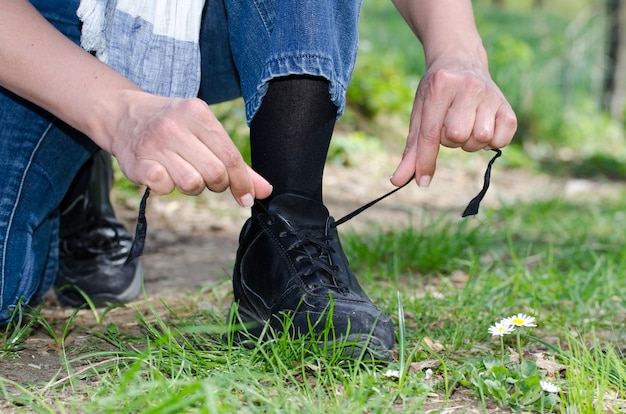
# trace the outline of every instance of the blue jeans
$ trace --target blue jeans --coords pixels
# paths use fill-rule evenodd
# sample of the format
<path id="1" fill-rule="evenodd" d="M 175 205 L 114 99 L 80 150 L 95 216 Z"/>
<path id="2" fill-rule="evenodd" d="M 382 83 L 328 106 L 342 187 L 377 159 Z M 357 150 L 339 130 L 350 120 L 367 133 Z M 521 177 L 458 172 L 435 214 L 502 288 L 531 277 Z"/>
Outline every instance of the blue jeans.
<path id="1" fill-rule="evenodd" d="M 272 78 L 303 74 L 322 77 L 328 80 L 331 99 L 337 105 L 339 117 L 345 107 L 345 93 L 353 71 L 357 47 L 357 29 L 361 0 L 325 0 L 307 1 L 285 0 L 207 0 L 201 35 L 202 81 L 199 96 L 211 104 L 243 96 L 249 123 L 259 108 Z M 52 286 L 58 270 L 58 206 L 79 169 L 97 148 L 89 139 L 43 110 L 0 88 L 0 163 L 3 173 L 0 190 L 0 324 L 9 321 L 11 311 L 20 301 L 25 304 L 38 299 Z M 30 0 L 44 16 L 68 37 L 78 43 L 80 34 L 80 23 L 75 15 L 79 0 Z"/>

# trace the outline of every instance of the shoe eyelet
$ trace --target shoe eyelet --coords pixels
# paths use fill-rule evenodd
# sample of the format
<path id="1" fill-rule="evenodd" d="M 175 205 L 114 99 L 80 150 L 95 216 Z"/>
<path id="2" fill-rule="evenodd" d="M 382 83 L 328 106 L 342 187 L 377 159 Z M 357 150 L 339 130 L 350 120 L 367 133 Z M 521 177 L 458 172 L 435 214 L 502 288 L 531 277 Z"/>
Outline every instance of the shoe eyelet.
<path id="1" fill-rule="evenodd" d="M 264 215 L 259 217 L 259 219 L 263 221 L 265 224 L 266 225 L 270 226 L 274 224 L 275 223 L 275 219 L 273 216 L 269 215 Z"/>

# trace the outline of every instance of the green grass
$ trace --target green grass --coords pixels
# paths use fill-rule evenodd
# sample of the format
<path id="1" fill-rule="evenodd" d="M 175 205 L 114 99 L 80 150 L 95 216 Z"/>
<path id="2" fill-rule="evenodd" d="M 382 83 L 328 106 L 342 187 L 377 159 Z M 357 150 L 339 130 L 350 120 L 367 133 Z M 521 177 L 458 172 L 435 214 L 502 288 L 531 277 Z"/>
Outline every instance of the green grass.
<path id="1" fill-rule="evenodd" d="M 322 348 L 306 346 L 306 340 L 272 337 L 250 349 L 240 348 L 221 337 L 228 329 L 224 312 L 200 310 L 193 301 L 184 308 L 159 311 L 148 305 L 149 312 L 136 313 L 141 329 L 131 334 L 108 322 L 106 313 L 97 317 L 102 322 L 89 332 L 101 342 L 84 351 L 63 346 L 59 349 L 67 368 L 61 377 L 42 384 L 16 384 L 0 379 L 5 399 L 40 412 L 306 412 L 420 412 L 434 394 L 443 402 L 462 390 L 477 397 L 474 408 L 499 406 L 512 410 L 537 412 L 604 412 L 622 405 L 626 390 L 626 371 L 623 350 L 626 282 L 623 277 L 626 266 L 623 205 L 626 201 L 625 193 L 616 199 L 581 202 L 554 200 L 489 209 L 478 218 L 460 221 L 433 215 L 407 229 L 374 229 L 364 234 L 344 234 L 344 243 L 351 263 L 372 298 L 395 319 L 398 338 L 397 359 L 389 365 L 339 359 Z M 519 345 L 525 360 L 520 364 L 512 356 L 518 348 L 516 335 L 505 335 L 503 345 L 486 330 L 499 319 L 521 312 L 536 316 L 538 327 L 520 330 Z M 23 322 L 6 330 L 2 357 L 17 355 L 32 326 Z M 70 321 L 54 329 L 34 312 L 35 325 L 43 325 L 62 344 L 69 330 L 80 328 Z M 541 390 L 540 381 L 546 379 L 558 385 L 562 391 L 554 395 Z M 196 296 L 204 301 L 224 301 L 223 295 L 209 290 Z M 545 360 L 562 367 L 553 372 L 546 368 Z M 426 362 L 430 370 L 415 368 Z"/>

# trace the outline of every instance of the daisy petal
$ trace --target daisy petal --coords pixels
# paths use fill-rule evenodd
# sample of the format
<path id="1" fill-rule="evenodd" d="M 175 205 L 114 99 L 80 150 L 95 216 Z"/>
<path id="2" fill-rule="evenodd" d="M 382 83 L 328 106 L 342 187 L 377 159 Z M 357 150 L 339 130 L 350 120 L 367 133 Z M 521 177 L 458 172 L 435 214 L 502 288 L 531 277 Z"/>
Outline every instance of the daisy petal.
<path id="1" fill-rule="evenodd" d="M 545 380 L 541 380 L 540 383 L 541 388 L 546 392 L 551 393 L 557 393 L 561 390 L 560 389 L 557 385 Z"/>
<path id="2" fill-rule="evenodd" d="M 514 331 L 515 327 L 514 325 L 505 322 L 505 321 L 502 321 L 495 323 L 495 325 L 491 326 L 488 331 L 492 336 L 503 336 L 509 334 L 510 334 Z"/>
<path id="3" fill-rule="evenodd" d="M 517 315 L 504 319 L 509 323 L 515 326 L 522 327 L 536 327 L 536 318 L 522 313 L 518 313 Z"/>

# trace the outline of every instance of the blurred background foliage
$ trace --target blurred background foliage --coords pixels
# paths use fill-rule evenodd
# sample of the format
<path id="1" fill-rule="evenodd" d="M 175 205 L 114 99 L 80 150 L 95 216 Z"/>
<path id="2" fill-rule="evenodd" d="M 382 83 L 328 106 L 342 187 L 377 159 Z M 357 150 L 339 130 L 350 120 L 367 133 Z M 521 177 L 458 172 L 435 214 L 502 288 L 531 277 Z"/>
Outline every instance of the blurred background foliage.
<path id="1" fill-rule="evenodd" d="M 607 68 L 607 2 L 611 0 L 475 0 L 474 4 L 476 21 L 489 57 L 492 76 L 510 101 L 518 117 L 519 126 L 514 143 L 506 152 L 509 165 L 537 169 L 555 174 L 582 177 L 604 177 L 610 179 L 626 179 L 626 118 L 623 106 L 618 116 L 611 116 L 603 106 L 603 84 Z M 348 92 L 348 108 L 337 126 L 336 138 L 331 149 L 329 160 L 349 165 L 360 148 L 378 148 L 391 143 L 401 145 L 404 141 L 414 94 L 425 65 L 421 46 L 389 0 L 364 0 L 360 26 L 361 37 L 355 73 Z M 215 111 L 246 156 L 249 157 L 248 132 L 240 100 L 214 106 Z M 625 78 L 626 72 L 617 75 Z"/>

